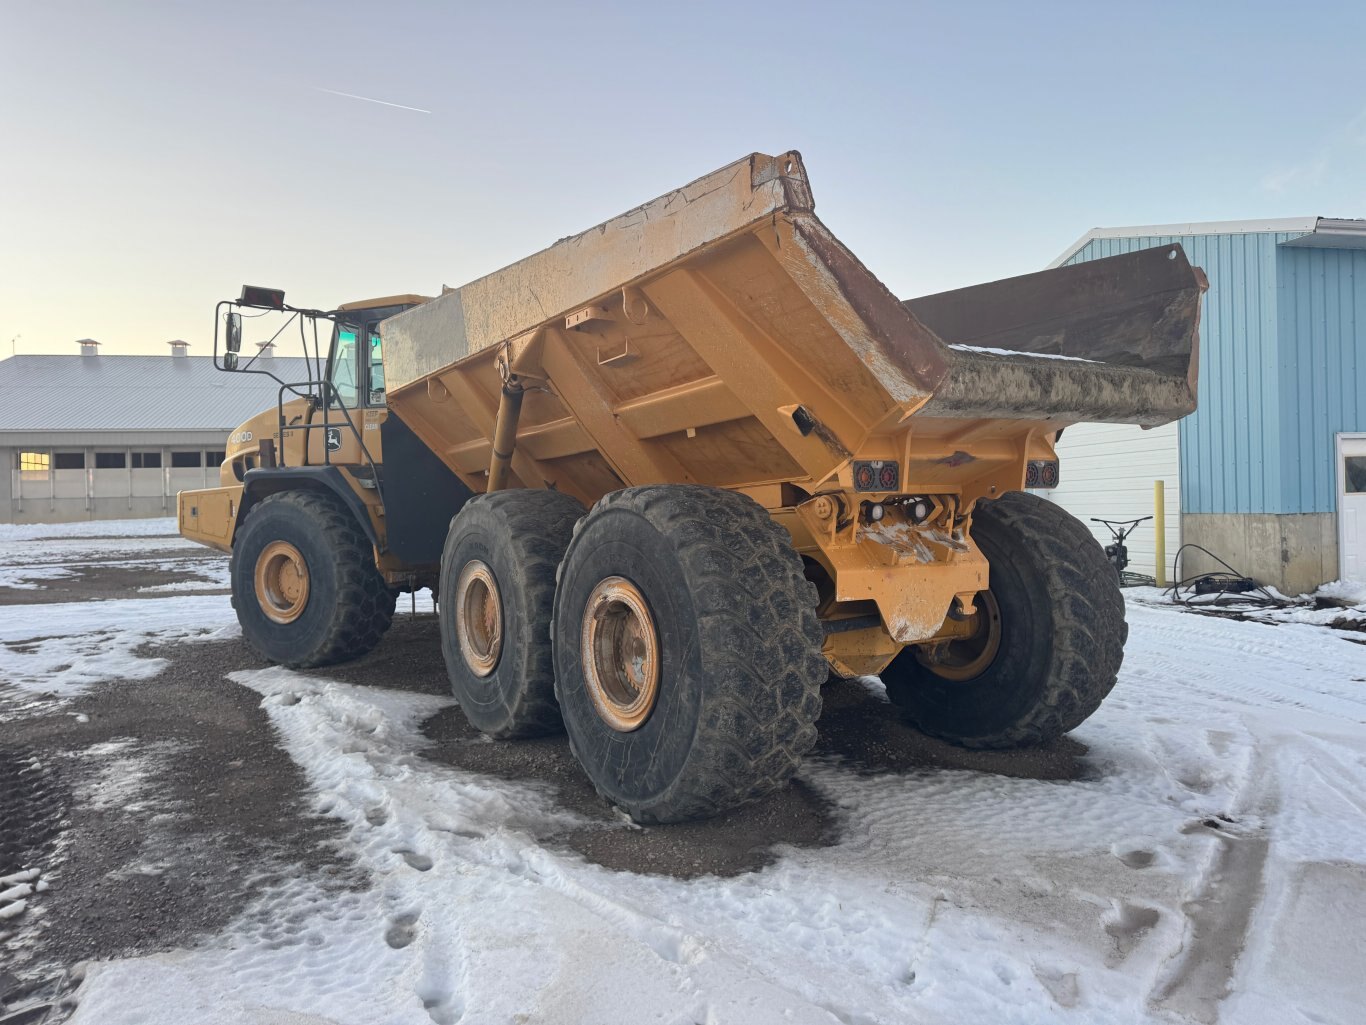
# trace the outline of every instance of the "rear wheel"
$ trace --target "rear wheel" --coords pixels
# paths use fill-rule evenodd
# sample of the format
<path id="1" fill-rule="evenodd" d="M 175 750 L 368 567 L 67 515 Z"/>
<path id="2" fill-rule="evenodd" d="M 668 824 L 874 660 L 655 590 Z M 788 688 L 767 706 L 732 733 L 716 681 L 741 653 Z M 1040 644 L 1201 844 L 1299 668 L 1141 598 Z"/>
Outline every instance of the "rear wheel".
<path id="1" fill-rule="evenodd" d="M 442 555 L 439 615 L 443 653 L 452 691 L 473 726 L 495 738 L 524 737 L 556 732 L 563 727 L 554 689 L 550 634 L 556 571 L 583 507 L 575 498 L 550 490 L 515 489 L 471 498 L 452 521 Z"/>
<path id="2" fill-rule="evenodd" d="M 375 565 L 372 546 L 349 510 L 331 495 L 312 492 L 283 492 L 267 496 L 251 508 L 234 542 L 230 566 L 233 602 L 247 642 L 269 660 L 292 667 L 312 667 L 351 660 L 373 649 L 390 625 L 396 603 Z"/>
<path id="3" fill-rule="evenodd" d="M 815 610 L 816 594 L 787 535 L 756 502 L 736 493 L 696 486 L 660 485 L 626 489 L 604 497 L 580 524 L 564 558 L 556 593 L 554 622 L 556 691 L 573 751 L 601 795 L 642 823 L 668 822 L 708 816 L 769 793 L 787 783 L 814 742 L 826 664 L 820 653 L 822 636 Z"/>
<path id="4" fill-rule="evenodd" d="M 914 646 L 904 649 L 881 675 L 890 699 L 925 732 L 968 747 L 1003 748 L 1047 742 L 1076 727 L 1095 711 L 1115 684 L 1127 633 L 1123 600 L 1111 565 L 1090 532 L 1064 509 L 1032 494 L 1012 491 L 997 499 L 977 503 L 971 534 L 990 564 L 990 590 L 978 594 L 971 636 L 935 646 Z"/>

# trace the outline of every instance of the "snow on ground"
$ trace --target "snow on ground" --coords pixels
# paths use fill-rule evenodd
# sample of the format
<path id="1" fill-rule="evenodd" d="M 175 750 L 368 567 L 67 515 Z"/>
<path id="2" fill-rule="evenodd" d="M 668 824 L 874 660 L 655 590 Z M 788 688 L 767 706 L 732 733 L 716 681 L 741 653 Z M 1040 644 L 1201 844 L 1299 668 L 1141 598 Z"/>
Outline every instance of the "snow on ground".
<path id="1" fill-rule="evenodd" d="M 1366 606 L 1366 582 L 1347 580 L 1338 580 L 1322 586 L 1314 593 L 1318 596 L 1339 601 L 1347 605 Z"/>
<path id="2" fill-rule="evenodd" d="M 154 677 L 164 665 L 164 660 L 134 654 L 147 643 L 234 636 L 240 631 L 227 595 L 180 597 L 173 600 L 120 599 L 107 601 L 5 606 L 0 611 L 0 683 L 34 694 L 71 696 L 96 683 L 114 679 L 135 680 Z"/>
<path id="3" fill-rule="evenodd" d="M 1319 588 L 1313 593 L 1292 598 L 1271 587 L 1265 588 L 1265 595 L 1258 592 L 1199 595 L 1183 591 L 1183 596 L 1191 608 L 1235 618 L 1244 618 L 1267 623 L 1294 623 L 1334 627 L 1338 629 L 1359 630 L 1366 629 L 1366 584 L 1349 581 L 1335 581 Z M 1160 607 L 1172 606 L 1171 590 L 1152 587 L 1133 587 L 1125 590 L 1130 600 Z"/>
<path id="4" fill-rule="evenodd" d="M 59 565 L 37 566 L 29 564 L 10 566 L 4 565 L 5 557 L 0 555 L 0 588 L 22 589 L 31 590 L 43 587 L 45 581 L 60 579 L 72 576 L 74 571 Z"/>
<path id="5" fill-rule="evenodd" d="M 425 762 L 417 726 L 446 700 L 328 682 L 277 669 L 235 675 L 261 694 L 283 742 L 318 790 L 318 809 L 347 823 L 351 848 L 376 882 L 368 893 L 325 898 L 304 879 L 271 893 L 207 949 L 93 966 L 75 1022 L 335 1021 L 340 1022 L 899 1022 L 1358 1021 L 1366 902 L 1366 649 L 1316 627 L 1232 622 L 1130 604 L 1131 639 L 1120 685 L 1100 713 L 1073 735 L 1090 747 L 1091 776 L 1075 782 L 1043 782 L 964 772 L 863 775 L 831 762 L 810 764 L 803 775 L 843 809 L 843 840 L 831 849 L 790 851 L 774 866 L 738 879 L 677 880 L 609 871 L 537 844 L 561 816 L 551 795 Z"/>
<path id="6" fill-rule="evenodd" d="M 183 581 L 179 589 L 220 589 L 226 586 L 227 561 L 203 546 L 177 536 L 174 521 L 156 520 L 102 521 L 47 525 L 0 525 L 0 588 L 31 590 L 47 587 L 48 582 L 106 570 L 127 570 L 197 575 L 202 580 Z M 125 522 L 144 530 L 135 536 L 115 536 Z M 92 533 L 102 529 L 108 536 Z"/>
<path id="7" fill-rule="evenodd" d="M 611 871 L 541 842 L 570 818 L 550 792 L 429 762 L 419 724 L 450 700 L 337 682 L 276 668 L 233 675 L 260 695 L 282 744 L 313 784 L 317 809 L 346 825 L 348 853 L 369 873 L 369 889 L 340 892 L 306 876 L 266 889 L 229 929 L 194 949 L 90 965 L 73 1022 L 79 1025 L 234 1023 L 662 1022 L 767 1023 L 1123 1022 L 1358 1023 L 1366 960 L 1366 647 L 1320 625 L 1234 621 L 1160 606 L 1130 601 L 1127 658 L 1113 696 L 1073 737 L 1089 748 L 1080 780 L 1043 781 L 947 770 L 868 774 L 830 759 L 808 762 L 802 777 L 839 807 L 842 833 L 834 847 L 786 850 L 773 866 L 739 877 L 684 880 Z M 226 597 L 178 596 L 70 605 L 9 606 L 0 619 L 0 675 L 56 691 L 150 671 L 131 651 L 149 636 L 186 638 L 233 629 Z M 127 800 L 112 775 L 100 800 Z"/>
<path id="8" fill-rule="evenodd" d="M 144 557 L 150 554 L 183 549 L 186 559 L 207 552 L 203 546 L 179 537 L 148 536 L 128 538 L 103 538 L 69 537 L 43 538 L 5 544 L 0 554 L 0 565 L 17 569 L 28 567 L 44 567 L 90 561 L 89 556 L 97 552 L 102 565 L 133 565 L 151 569 Z"/>
<path id="9" fill-rule="evenodd" d="M 173 516 L 158 518 L 115 520 L 95 520 L 55 524 L 0 524 L 0 542 L 55 538 L 119 538 L 178 535 L 177 519 Z"/>
<path id="10" fill-rule="evenodd" d="M 229 561 L 225 558 L 216 561 L 208 562 L 200 561 L 195 563 L 189 568 L 202 578 L 197 580 L 184 580 L 163 584 L 138 587 L 138 593 L 151 594 L 219 590 L 230 588 L 231 584 Z M 151 564 L 154 568 L 167 572 L 178 572 L 187 568 L 185 563 L 167 560 Z"/>

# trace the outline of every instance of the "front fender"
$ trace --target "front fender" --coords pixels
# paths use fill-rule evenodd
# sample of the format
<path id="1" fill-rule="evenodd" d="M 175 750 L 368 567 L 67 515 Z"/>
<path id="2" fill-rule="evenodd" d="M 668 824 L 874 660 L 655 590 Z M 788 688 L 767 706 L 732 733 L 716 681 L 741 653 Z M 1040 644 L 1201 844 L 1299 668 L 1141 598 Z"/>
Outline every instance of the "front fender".
<path id="1" fill-rule="evenodd" d="M 335 465 L 278 468 L 258 468 L 244 474 L 243 495 L 236 517 L 239 524 L 254 504 L 270 494 L 292 490 L 311 490 L 333 494 L 350 510 L 367 537 L 380 553 L 384 552 L 387 546 L 375 523 L 377 516 L 372 514 L 371 509 L 378 510 L 380 500 L 377 490 L 369 492 L 373 501 L 365 501 L 352 482 L 352 478 Z"/>

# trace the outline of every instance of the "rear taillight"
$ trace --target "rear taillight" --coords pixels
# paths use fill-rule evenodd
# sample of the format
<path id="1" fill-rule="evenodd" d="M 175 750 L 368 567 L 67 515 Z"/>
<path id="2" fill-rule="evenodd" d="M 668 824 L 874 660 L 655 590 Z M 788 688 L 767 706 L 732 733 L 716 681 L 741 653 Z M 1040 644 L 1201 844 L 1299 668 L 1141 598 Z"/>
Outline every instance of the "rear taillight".
<path id="1" fill-rule="evenodd" d="M 1032 489 L 1050 489 L 1058 486 L 1060 478 L 1059 462 L 1055 460 L 1029 460 L 1026 465 L 1025 487 Z"/>

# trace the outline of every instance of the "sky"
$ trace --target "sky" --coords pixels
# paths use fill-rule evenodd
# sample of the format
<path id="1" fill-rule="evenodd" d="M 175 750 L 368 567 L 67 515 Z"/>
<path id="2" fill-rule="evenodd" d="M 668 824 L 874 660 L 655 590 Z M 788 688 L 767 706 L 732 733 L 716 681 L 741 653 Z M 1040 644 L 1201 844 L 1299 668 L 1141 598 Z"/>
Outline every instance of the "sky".
<path id="1" fill-rule="evenodd" d="M 388 293 L 434 293 L 483 275 L 752 152 L 802 151 L 822 220 L 897 294 L 910 297 L 1041 269 L 1092 226 L 1296 216 L 1366 217 L 1366 81 L 1350 53 L 1366 35 L 1366 3 L 1275 3 L 625 3 L 85 3 L 0 0 L 0 142 L 0 353 L 76 353 L 76 338 L 95 337 L 105 354 L 166 353 L 168 339 L 189 340 L 193 355 L 211 353 L 214 303 L 237 295 L 243 282 L 284 288 L 292 305 L 324 307 Z"/>

